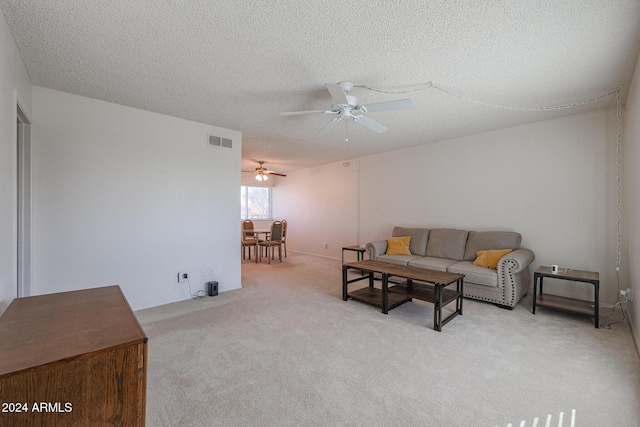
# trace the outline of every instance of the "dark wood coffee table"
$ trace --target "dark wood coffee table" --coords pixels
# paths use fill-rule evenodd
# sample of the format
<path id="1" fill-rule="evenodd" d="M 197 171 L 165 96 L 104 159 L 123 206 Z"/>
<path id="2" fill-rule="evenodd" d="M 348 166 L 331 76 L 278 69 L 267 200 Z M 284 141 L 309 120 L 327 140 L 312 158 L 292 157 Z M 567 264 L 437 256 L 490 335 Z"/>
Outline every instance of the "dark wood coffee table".
<path id="1" fill-rule="evenodd" d="M 437 271 L 370 260 L 345 263 L 342 268 L 343 296 L 344 302 L 351 298 L 382 308 L 383 314 L 388 314 L 388 311 L 414 298 L 434 304 L 434 330 L 441 331 L 442 326 L 458 315 L 462 315 L 463 287 L 463 281 L 464 275 Z M 365 279 L 369 279 L 369 286 L 348 293 L 348 285 Z M 350 280 L 347 279 L 347 273 L 350 268 L 365 271 L 369 275 Z M 443 320 L 442 307 L 454 302 L 456 306 L 456 311 Z M 374 272 L 382 275 L 382 289 L 374 288 Z M 396 277 L 406 279 L 406 281 L 389 287 L 389 277 Z M 446 287 L 455 284 L 455 289 L 446 289 Z"/>

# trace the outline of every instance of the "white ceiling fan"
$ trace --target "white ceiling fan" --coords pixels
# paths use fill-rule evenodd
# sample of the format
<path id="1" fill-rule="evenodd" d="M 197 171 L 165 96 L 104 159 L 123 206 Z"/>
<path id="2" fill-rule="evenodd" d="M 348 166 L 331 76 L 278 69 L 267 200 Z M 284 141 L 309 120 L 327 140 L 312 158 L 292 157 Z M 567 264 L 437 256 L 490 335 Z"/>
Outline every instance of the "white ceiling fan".
<path id="1" fill-rule="evenodd" d="M 333 101 L 333 106 L 328 110 L 319 110 L 288 112 L 282 112 L 279 116 L 289 116 L 311 114 L 319 113 L 336 115 L 317 133 L 320 135 L 324 134 L 331 130 L 339 121 L 350 118 L 368 128 L 380 134 L 386 132 L 389 128 L 363 115 L 367 113 L 383 111 L 409 109 L 414 108 L 413 102 L 409 99 L 382 102 L 362 105 L 358 105 L 358 98 L 348 94 L 354 86 L 352 82 L 342 82 L 337 84 L 327 84 L 326 87 L 330 94 Z"/>
<path id="2" fill-rule="evenodd" d="M 258 161 L 258 162 L 260 166 L 256 168 L 255 169 L 255 179 L 259 181 L 267 181 L 269 177 L 268 176 L 268 175 L 272 175 L 286 177 L 287 175 L 268 170 L 263 166 L 265 162 L 263 161 Z M 242 171 L 245 172 L 251 172 L 249 171 Z"/>

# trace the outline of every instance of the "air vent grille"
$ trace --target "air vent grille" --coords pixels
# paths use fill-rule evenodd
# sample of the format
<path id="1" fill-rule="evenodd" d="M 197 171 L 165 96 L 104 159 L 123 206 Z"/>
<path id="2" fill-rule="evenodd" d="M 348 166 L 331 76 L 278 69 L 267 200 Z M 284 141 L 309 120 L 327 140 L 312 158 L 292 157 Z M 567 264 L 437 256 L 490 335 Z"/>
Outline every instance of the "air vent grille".
<path id="1" fill-rule="evenodd" d="M 209 135 L 208 142 L 209 146 L 213 146 L 225 148 L 232 148 L 233 141 L 231 139 L 219 137 L 220 136 Z"/>

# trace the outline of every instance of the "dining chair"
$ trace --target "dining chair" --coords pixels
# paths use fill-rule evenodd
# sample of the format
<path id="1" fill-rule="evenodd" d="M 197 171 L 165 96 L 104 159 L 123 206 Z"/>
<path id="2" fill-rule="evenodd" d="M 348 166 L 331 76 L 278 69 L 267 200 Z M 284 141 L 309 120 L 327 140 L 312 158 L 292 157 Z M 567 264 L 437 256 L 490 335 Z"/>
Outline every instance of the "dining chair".
<path id="1" fill-rule="evenodd" d="M 274 253 L 275 247 L 278 247 L 279 257 L 281 263 L 282 261 L 282 234 L 283 226 L 281 221 L 274 221 L 271 226 L 269 235 L 266 240 L 258 242 L 261 248 L 267 249 L 267 256 L 269 265 Z M 262 250 L 258 251 L 258 256 L 262 257 Z"/>
<path id="2" fill-rule="evenodd" d="M 255 234 L 253 233 L 254 227 L 254 223 L 250 220 L 244 220 L 242 224 L 242 237 L 241 241 L 242 247 L 242 258 L 246 260 L 245 252 L 245 248 L 248 248 L 249 260 L 251 259 L 251 248 L 253 247 L 257 249 L 257 243 Z M 253 255 L 257 257 L 257 253 Z"/>
<path id="3" fill-rule="evenodd" d="M 287 256 L 286 242 L 287 232 L 287 220 L 282 220 L 282 245 L 284 249 L 284 253 L 286 259 Z"/>

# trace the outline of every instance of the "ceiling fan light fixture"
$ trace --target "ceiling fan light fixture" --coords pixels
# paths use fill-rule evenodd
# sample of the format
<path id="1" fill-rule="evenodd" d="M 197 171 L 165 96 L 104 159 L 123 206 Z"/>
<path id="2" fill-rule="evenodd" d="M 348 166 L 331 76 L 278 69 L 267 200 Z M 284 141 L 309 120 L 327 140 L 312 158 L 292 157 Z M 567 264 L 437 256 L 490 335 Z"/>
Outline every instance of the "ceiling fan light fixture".
<path id="1" fill-rule="evenodd" d="M 242 172 L 251 172 L 255 173 L 255 179 L 261 182 L 266 181 L 269 179 L 268 175 L 273 175 L 281 177 L 285 177 L 288 175 L 269 170 L 264 167 L 264 161 L 258 161 L 259 166 L 253 171 L 247 171 L 243 170 Z"/>

